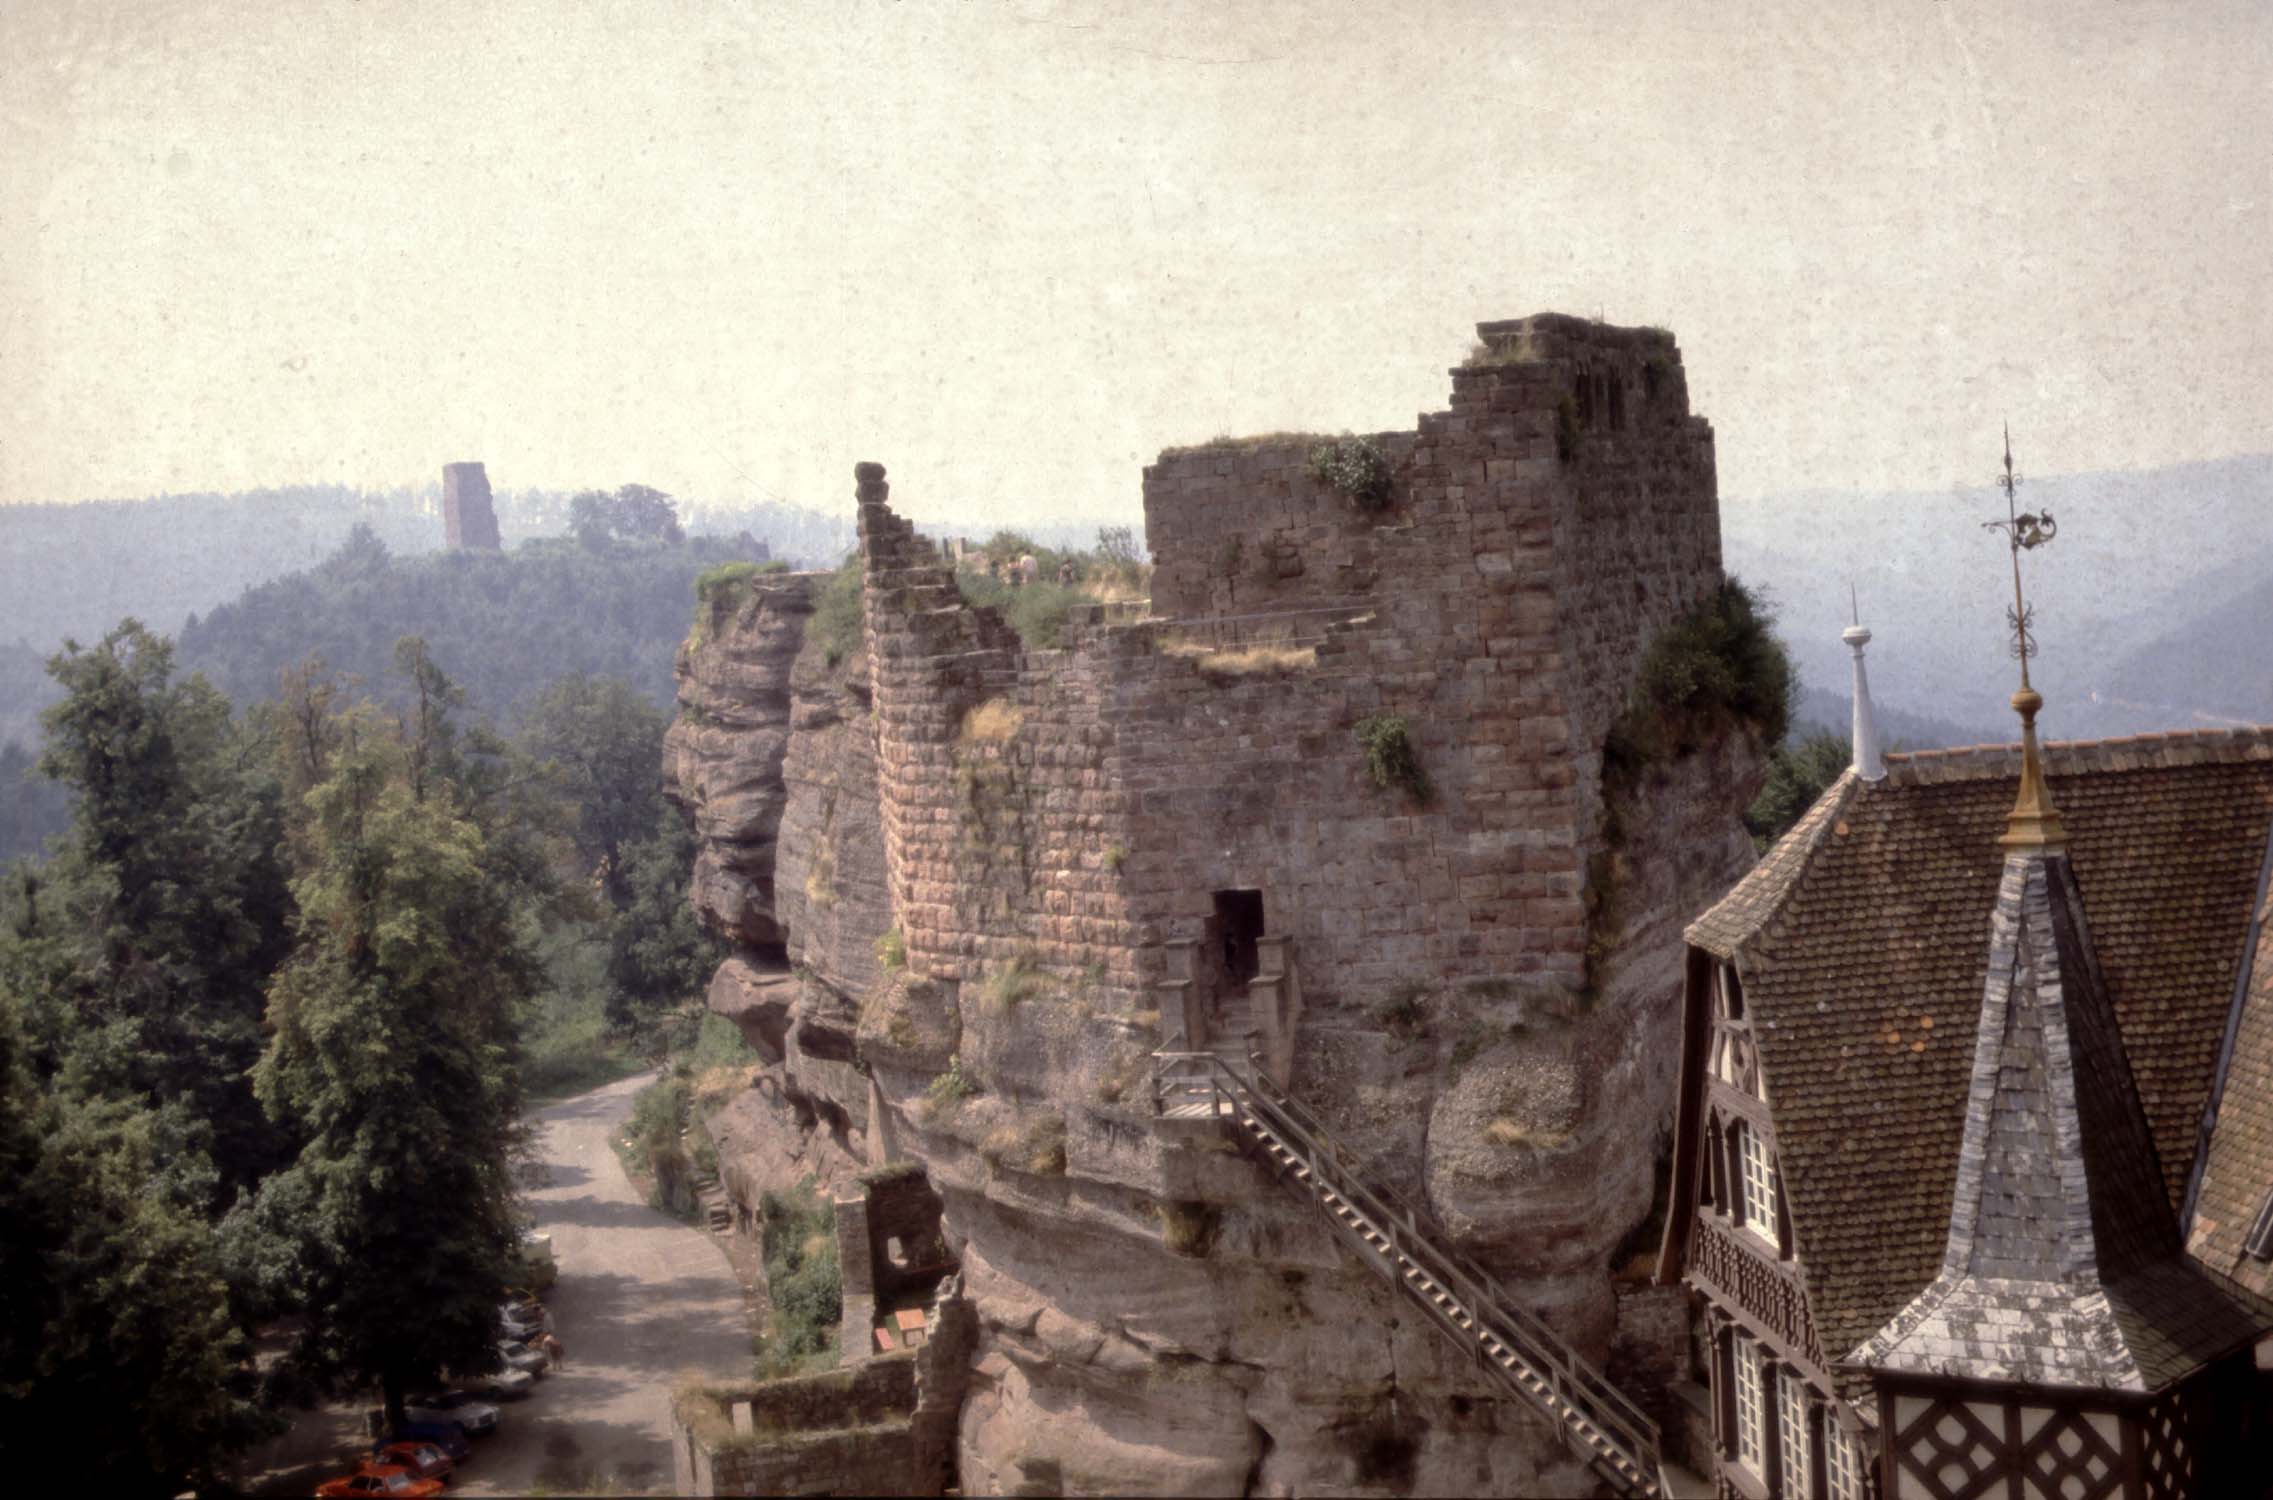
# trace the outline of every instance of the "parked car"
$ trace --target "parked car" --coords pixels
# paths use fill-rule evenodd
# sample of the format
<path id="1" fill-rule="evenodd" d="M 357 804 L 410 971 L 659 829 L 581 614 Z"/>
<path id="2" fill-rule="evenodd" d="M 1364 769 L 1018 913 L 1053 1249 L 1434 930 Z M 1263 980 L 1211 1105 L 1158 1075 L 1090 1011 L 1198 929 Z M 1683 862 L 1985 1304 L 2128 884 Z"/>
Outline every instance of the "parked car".
<path id="1" fill-rule="evenodd" d="M 533 1314 L 522 1303 L 507 1303 L 500 1308 L 500 1326 L 507 1338 L 525 1343 L 550 1329 L 550 1318 L 540 1306 Z"/>
<path id="2" fill-rule="evenodd" d="M 549 1360 L 545 1354 L 519 1341 L 509 1339 L 498 1341 L 498 1350 L 508 1369 L 527 1371 L 532 1377 L 541 1376 L 549 1367 Z"/>
<path id="3" fill-rule="evenodd" d="M 508 1366 L 495 1373 L 475 1378 L 474 1383 L 479 1391 L 494 1398 L 520 1398 L 529 1394 L 535 1383 L 535 1376 L 526 1370 Z"/>
<path id="4" fill-rule="evenodd" d="M 360 1469 L 355 1474 L 322 1483 L 315 1491 L 320 1500 L 358 1500 L 362 1497 L 378 1497 L 382 1500 L 412 1500 L 441 1494 L 444 1486 L 436 1480 L 415 1478 L 404 1468 L 389 1465 Z"/>
<path id="5" fill-rule="evenodd" d="M 455 1468 L 453 1462 L 442 1450 L 431 1443 L 420 1441 L 382 1441 L 376 1444 L 363 1468 L 373 1471 L 388 1466 L 403 1468 L 415 1479 L 431 1479 L 446 1483 Z"/>
<path id="6" fill-rule="evenodd" d="M 455 1464 L 470 1455 L 471 1445 L 458 1422 L 449 1420 L 435 1421 L 412 1418 L 388 1431 L 380 1425 L 383 1442 L 407 1441 L 428 1443 L 442 1450 Z"/>
<path id="7" fill-rule="evenodd" d="M 469 1436 L 481 1436 L 493 1433 L 499 1429 L 501 1414 L 496 1407 L 465 1391 L 451 1391 L 412 1398 L 405 1412 L 413 1421 L 434 1422 L 454 1422 Z"/>

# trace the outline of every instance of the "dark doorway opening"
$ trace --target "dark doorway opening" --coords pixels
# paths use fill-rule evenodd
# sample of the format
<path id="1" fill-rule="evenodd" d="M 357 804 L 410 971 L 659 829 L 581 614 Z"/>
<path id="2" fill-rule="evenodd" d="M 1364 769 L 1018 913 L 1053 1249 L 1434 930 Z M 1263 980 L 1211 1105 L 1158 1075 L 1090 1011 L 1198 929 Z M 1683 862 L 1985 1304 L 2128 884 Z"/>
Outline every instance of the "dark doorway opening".
<path id="1" fill-rule="evenodd" d="M 1233 985 L 1245 985 L 1259 973 L 1258 940 L 1264 933 L 1264 912 L 1262 894 L 1259 890 L 1216 891 L 1213 896 L 1217 927 L 1222 943 L 1222 957 L 1227 981 Z"/>

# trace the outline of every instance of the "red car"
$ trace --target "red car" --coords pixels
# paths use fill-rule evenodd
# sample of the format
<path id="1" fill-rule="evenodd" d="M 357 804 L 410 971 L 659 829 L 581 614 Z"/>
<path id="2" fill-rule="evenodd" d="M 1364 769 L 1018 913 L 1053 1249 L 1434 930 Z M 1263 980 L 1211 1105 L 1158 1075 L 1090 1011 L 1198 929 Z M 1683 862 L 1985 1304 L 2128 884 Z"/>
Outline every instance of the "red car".
<path id="1" fill-rule="evenodd" d="M 314 1492 L 322 1500 L 362 1500 L 366 1496 L 376 1500 L 409 1500 L 440 1495 L 445 1487 L 437 1480 L 416 1478 L 401 1466 L 386 1465 L 365 1468 L 352 1475 L 324 1483 Z"/>
<path id="2" fill-rule="evenodd" d="M 432 1443 L 421 1441 L 398 1441 L 377 1445 L 362 1467 L 367 1471 L 389 1466 L 404 1468 L 414 1479 L 430 1479 L 446 1483 L 455 1466 L 448 1454 Z"/>

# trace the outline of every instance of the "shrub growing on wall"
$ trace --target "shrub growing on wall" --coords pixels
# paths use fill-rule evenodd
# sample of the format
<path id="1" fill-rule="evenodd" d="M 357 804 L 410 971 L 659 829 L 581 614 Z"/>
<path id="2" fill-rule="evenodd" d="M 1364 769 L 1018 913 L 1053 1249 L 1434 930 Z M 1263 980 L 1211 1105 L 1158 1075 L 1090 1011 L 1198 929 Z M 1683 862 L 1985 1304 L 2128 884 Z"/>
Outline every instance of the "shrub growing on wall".
<path id="1" fill-rule="evenodd" d="M 1323 444 L 1313 450 L 1308 464 L 1311 476 L 1349 498 L 1361 511 L 1372 513 L 1387 509 L 1392 500 L 1392 484 L 1388 461 L 1375 445 L 1363 438 L 1345 436 L 1329 444 Z"/>
<path id="2" fill-rule="evenodd" d="M 1633 698 L 1614 726 L 1604 754 L 1612 764 L 1632 768 L 1691 752 L 1709 737 L 1732 726 L 1748 730 L 1773 745 L 1788 731 L 1795 674 L 1785 649 L 1770 627 L 1772 616 L 1740 581 L 1730 578 L 1665 629 L 1647 650 Z"/>
<path id="3" fill-rule="evenodd" d="M 1357 734 L 1365 753 L 1369 773 L 1377 786 L 1385 790 L 1401 789 L 1417 799 L 1425 800 L 1429 794 L 1428 781 L 1417 760 L 1411 740 L 1408 722 L 1401 714 L 1374 714 L 1357 724 Z"/>

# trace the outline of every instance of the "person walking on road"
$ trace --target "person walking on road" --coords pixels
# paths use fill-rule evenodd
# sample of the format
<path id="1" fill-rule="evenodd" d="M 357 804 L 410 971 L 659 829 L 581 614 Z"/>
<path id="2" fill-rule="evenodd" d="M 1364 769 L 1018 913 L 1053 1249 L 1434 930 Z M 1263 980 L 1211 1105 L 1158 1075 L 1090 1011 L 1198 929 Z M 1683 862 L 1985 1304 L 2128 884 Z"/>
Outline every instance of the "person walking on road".
<path id="1" fill-rule="evenodd" d="M 560 1340 L 548 1331 L 542 1335 L 538 1341 L 538 1347 L 546 1356 L 552 1369 L 558 1370 L 565 1362 L 564 1350 Z"/>

